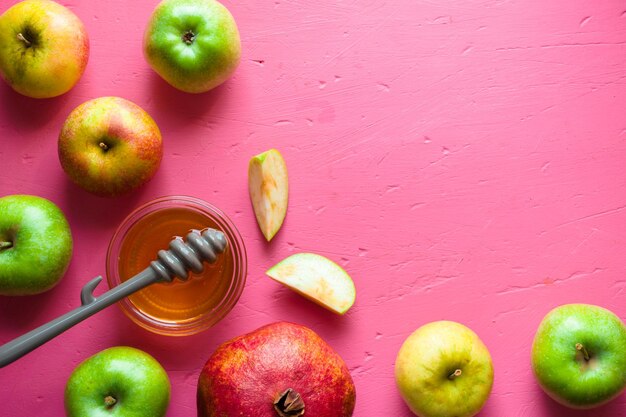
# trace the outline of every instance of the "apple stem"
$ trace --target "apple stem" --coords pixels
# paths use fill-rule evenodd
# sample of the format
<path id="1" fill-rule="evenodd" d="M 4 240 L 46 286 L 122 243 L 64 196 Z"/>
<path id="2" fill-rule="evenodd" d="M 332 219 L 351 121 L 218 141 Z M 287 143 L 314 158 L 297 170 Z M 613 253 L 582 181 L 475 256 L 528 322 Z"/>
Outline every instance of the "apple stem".
<path id="1" fill-rule="evenodd" d="M 22 33 L 18 33 L 17 35 L 17 39 L 25 43 L 27 47 L 28 47 L 32 46 L 32 42 L 27 39 Z"/>
<path id="2" fill-rule="evenodd" d="M 187 45 L 191 45 L 193 42 L 195 38 L 195 34 L 191 30 L 187 30 L 182 36 L 182 39 Z"/>
<path id="3" fill-rule="evenodd" d="M 274 408 L 280 417 L 296 417 L 304 415 L 305 411 L 305 404 L 299 393 L 290 388 L 288 388 L 277 397 L 274 402 Z"/>
<path id="4" fill-rule="evenodd" d="M 116 398 L 115 398 L 112 396 L 109 395 L 104 398 L 104 401 L 107 408 L 110 408 L 114 406 L 117 402 Z"/>
<path id="5" fill-rule="evenodd" d="M 101 142 L 100 141 L 99 146 L 102 150 L 107 151 L 109 149 L 108 145 L 103 142 Z"/>
<path id="6" fill-rule="evenodd" d="M 449 374 L 448 377 L 449 380 L 453 380 L 462 375 L 462 370 L 460 369 L 456 369 L 453 373 Z"/>
<path id="7" fill-rule="evenodd" d="M 12 247 L 13 245 L 13 243 L 9 241 L 0 241 L 0 250 L 4 249 L 8 249 Z"/>
<path id="8" fill-rule="evenodd" d="M 583 352 L 582 353 L 585 360 L 585 361 L 589 361 L 590 360 L 590 356 L 589 353 L 585 347 L 580 343 L 576 343 L 575 347 L 577 351 Z"/>

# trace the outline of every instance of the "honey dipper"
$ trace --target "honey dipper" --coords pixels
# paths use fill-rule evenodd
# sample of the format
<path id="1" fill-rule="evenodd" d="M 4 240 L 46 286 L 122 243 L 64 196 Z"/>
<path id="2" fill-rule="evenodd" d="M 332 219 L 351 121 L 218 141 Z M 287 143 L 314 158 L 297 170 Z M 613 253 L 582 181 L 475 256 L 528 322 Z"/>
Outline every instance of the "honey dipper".
<path id="1" fill-rule="evenodd" d="M 160 250 L 156 260 L 152 261 L 148 267 L 133 277 L 97 297 L 92 294 L 94 290 L 102 280 L 102 276 L 98 276 L 84 285 L 81 291 L 81 306 L 5 344 L 0 347 L 0 367 L 4 367 L 40 346 L 78 323 L 116 302 L 152 284 L 162 282 L 171 282 L 176 278 L 185 281 L 188 277 L 188 272 L 201 273 L 204 267 L 203 262 L 213 263 L 217 259 L 217 255 L 223 253 L 228 243 L 223 233 L 213 229 L 208 228 L 201 231 L 193 231 L 186 235 L 186 242 L 181 238 L 174 238 L 169 245 L 169 250 Z"/>

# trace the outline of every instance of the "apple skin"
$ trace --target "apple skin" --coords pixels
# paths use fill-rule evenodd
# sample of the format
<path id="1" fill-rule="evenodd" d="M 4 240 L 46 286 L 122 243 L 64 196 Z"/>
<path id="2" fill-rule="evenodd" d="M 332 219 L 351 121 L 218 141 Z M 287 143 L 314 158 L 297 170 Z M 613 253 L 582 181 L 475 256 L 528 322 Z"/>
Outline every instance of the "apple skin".
<path id="1" fill-rule="evenodd" d="M 398 354 L 395 365 L 395 379 L 401 395 L 413 413 L 421 417 L 470 417 L 475 415 L 481 410 L 488 398 L 492 389 L 494 374 L 491 357 L 487 348 L 475 333 L 464 325 L 449 321 L 439 321 L 426 324 L 415 331 L 404 342 Z M 454 375 L 456 370 L 460 370 L 459 376 Z"/>
<path id="2" fill-rule="evenodd" d="M 274 401 L 289 388 L 300 394 L 304 405 L 305 415 L 317 417 L 352 417 L 356 399 L 355 388 L 347 366 L 335 351 L 314 332 L 306 327 L 286 322 L 278 322 L 260 328 L 255 331 L 231 340 L 220 345 L 204 366 L 199 377 L 197 403 L 199 417 L 245 416 L 264 417 L 276 417 L 281 415 L 274 408 Z"/>
<path id="3" fill-rule="evenodd" d="M 164 80 L 177 89 L 190 93 L 200 93 L 205 92 L 223 83 L 233 74 L 240 61 L 241 49 L 239 33 L 234 19 L 226 7 L 214 0 L 163 0 L 155 9 L 145 31 L 143 45 L 144 55 L 148 63 Z M 185 35 L 189 39 L 185 42 Z"/>
<path id="4" fill-rule="evenodd" d="M 66 93 L 76 84 L 83 74 L 89 58 L 89 39 L 83 23 L 75 14 L 65 7 L 55 2 L 47 0 L 26 0 L 13 6 L 0 16 L 0 75 L 16 92 L 32 98 L 50 98 Z M 22 34 L 23 39 L 17 37 Z"/>
<path id="5" fill-rule="evenodd" d="M 63 125 L 58 141 L 58 154 L 63 169 L 76 184 L 90 192 L 101 196 L 112 197 L 127 193 L 137 188 L 152 178 L 158 169 L 162 158 L 162 140 L 160 131 L 157 125 L 147 112 L 132 102 L 118 97 L 102 97 L 85 102 L 72 111 Z"/>
<path id="6" fill-rule="evenodd" d="M 0 295 L 29 295 L 41 293 L 50 289 L 58 283 L 67 270 L 72 254 L 73 243 L 69 225 L 62 211 L 53 202 L 40 197 L 28 195 L 11 195 L 0 198 Z"/>
<path id="7" fill-rule="evenodd" d="M 64 401 L 67 417 L 105 416 L 116 417 L 164 417 L 170 400 L 170 382 L 167 374 L 160 364 L 150 355 L 138 349 L 122 346 L 106 349 L 85 360 L 72 372 L 65 389 Z"/>
<path id="8" fill-rule="evenodd" d="M 626 328 L 621 320 L 610 311 L 598 306 L 586 304 L 566 304 L 553 309 L 543 319 L 536 333 L 532 348 L 531 365 L 538 383 L 549 396 L 563 405 L 573 408 L 592 408 L 606 403 L 621 394 L 626 386 Z M 588 354 L 589 362 L 585 359 L 582 346 Z M 581 350 L 577 350 L 577 344 L 581 345 Z"/>

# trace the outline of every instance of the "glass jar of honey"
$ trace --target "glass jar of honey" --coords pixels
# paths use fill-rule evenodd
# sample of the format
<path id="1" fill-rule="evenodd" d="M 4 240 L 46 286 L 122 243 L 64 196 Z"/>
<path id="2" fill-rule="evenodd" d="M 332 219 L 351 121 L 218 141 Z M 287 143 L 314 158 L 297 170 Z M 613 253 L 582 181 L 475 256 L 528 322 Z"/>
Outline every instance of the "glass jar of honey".
<path id="1" fill-rule="evenodd" d="M 238 300 L 245 284 L 247 269 L 246 251 L 240 234 L 230 219 L 218 209 L 208 203 L 196 198 L 184 196 L 169 196 L 154 200 L 136 209 L 121 224 L 114 235 L 108 248 L 106 269 L 108 283 L 111 288 L 127 280 L 143 270 L 156 258 L 159 250 L 168 248 L 170 241 L 177 237 L 184 237 L 192 230 L 213 228 L 224 233 L 228 243 L 226 250 L 218 256 L 214 264 L 205 263 L 203 271 L 198 274 L 190 272 L 187 281 L 176 279 L 170 283 L 153 284 L 124 299 L 119 303 L 124 313 L 140 326 L 159 334 L 178 336 L 194 334 L 211 327 L 223 318 L 234 306 Z"/>

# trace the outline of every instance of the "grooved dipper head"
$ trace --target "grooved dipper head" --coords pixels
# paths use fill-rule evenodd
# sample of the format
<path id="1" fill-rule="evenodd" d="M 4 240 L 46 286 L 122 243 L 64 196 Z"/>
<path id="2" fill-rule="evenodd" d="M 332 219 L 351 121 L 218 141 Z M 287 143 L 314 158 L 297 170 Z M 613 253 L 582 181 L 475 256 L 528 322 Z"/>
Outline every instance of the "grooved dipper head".
<path id="1" fill-rule="evenodd" d="M 151 266 L 164 281 L 171 281 L 176 277 L 182 280 L 187 280 L 189 271 L 196 273 L 201 273 L 204 267 L 203 263 L 206 262 L 212 263 L 216 261 L 218 255 L 224 252 L 227 246 L 227 241 L 225 235 L 221 232 L 211 228 L 207 228 L 202 231 L 194 230 L 187 235 L 184 241 L 179 237 L 172 240 L 169 246 L 169 250 L 162 250 L 158 252 L 158 259 L 152 262 Z"/>

